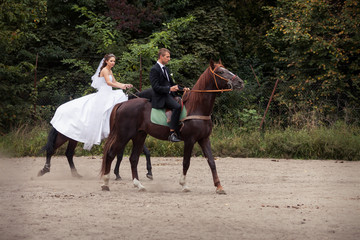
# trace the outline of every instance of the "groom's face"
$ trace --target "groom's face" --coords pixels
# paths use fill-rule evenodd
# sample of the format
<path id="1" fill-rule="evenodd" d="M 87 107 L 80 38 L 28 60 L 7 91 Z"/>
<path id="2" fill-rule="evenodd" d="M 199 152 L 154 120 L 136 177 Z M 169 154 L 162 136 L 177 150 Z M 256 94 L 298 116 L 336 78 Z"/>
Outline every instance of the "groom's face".
<path id="1" fill-rule="evenodd" d="M 166 51 L 164 55 L 160 55 L 160 59 L 159 59 L 162 64 L 165 65 L 170 61 L 170 53 L 167 52 Z"/>

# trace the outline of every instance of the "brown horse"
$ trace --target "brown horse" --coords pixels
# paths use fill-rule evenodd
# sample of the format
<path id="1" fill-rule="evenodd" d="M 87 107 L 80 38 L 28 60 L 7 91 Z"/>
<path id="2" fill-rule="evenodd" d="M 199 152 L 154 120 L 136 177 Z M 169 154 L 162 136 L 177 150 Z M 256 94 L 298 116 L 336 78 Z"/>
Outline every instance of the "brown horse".
<path id="1" fill-rule="evenodd" d="M 212 127 L 211 115 L 216 97 L 219 92 L 235 90 L 241 90 L 244 86 L 243 81 L 237 76 L 232 73 L 223 66 L 210 61 L 210 65 L 199 78 L 193 89 L 183 95 L 183 101 L 187 111 L 187 116 L 182 122 L 183 124 L 180 130 L 180 136 L 184 143 L 183 170 L 180 181 L 184 191 L 189 191 L 185 178 L 190 164 L 191 154 L 195 143 L 199 143 L 211 169 L 213 180 L 217 193 L 222 194 L 226 194 L 220 183 L 211 149 L 210 138 Z M 130 159 L 134 186 L 139 188 L 139 190 L 145 190 L 145 188 L 140 182 L 138 177 L 137 166 L 140 154 L 146 138 L 147 134 L 162 140 L 167 140 L 169 133 L 169 127 L 154 124 L 150 121 L 151 107 L 151 103 L 142 97 L 121 103 L 115 106 L 110 117 L 115 120 L 113 127 L 105 144 L 101 173 L 104 181 L 103 190 L 109 190 L 109 173 L 111 168 L 111 164 L 116 155 L 123 150 L 128 142 L 132 139 L 133 145 Z"/>
<path id="2" fill-rule="evenodd" d="M 71 173 L 73 177 L 81 178 L 82 176 L 78 173 L 74 163 L 73 158 L 78 141 L 77 141 L 66 136 L 57 131 L 53 126 L 49 133 L 46 145 L 42 149 L 42 151 L 46 151 L 46 161 L 44 167 L 38 172 L 38 176 L 42 176 L 50 171 L 51 162 L 51 158 L 57 149 L 67 142 L 68 142 L 67 148 L 65 154 L 67 158 L 70 167 Z M 150 179 L 153 179 L 151 161 L 150 156 L 150 152 L 144 144 L 143 151 L 146 157 L 147 168 L 147 172 L 146 176 Z M 151 101 L 152 90 L 151 91 L 147 90 L 130 95 L 128 97 L 129 100 L 138 97 L 145 98 Z M 120 180 L 121 178 L 119 174 L 119 170 L 120 166 L 123 156 L 123 152 L 120 152 L 117 156 L 117 161 L 116 165 L 114 169 L 114 173 L 116 176 L 116 180 Z M 114 120 L 112 117 L 110 120 L 110 130 L 114 124 Z"/>
<path id="3" fill-rule="evenodd" d="M 51 162 L 51 158 L 55 151 L 57 149 L 61 146 L 68 141 L 68 145 L 65 154 L 67 158 L 70 167 L 71 173 L 73 177 L 81 178 L 82 176 L 78 173 L 74 163 L 73 158 L 77 144 L 77 141 L 65 136 L 57 131 L 56 129 L 52 127 L 49 133 L 47 143 L 41 150 L 46 151 L 46 161 L 44 167 L 38 172 L 38 176 L 42 176 L 50 171 Z M 146 156 L 147 168 L 148 171 L 146 175 L 149 179 L 153 179 L 152 173 L 152 169 L 150 157 L 150 152 L 144 144 L 143 152 Z M 119 169 L 121 161 L 122 161 L 123 153 L 122 151 L 121 153 L 117 154 L 117 161 L 116 166 L 114 170 L 114 174 L 116 175 L 116 180 L 120 180 L 121 178 L 119 174 Z"/>

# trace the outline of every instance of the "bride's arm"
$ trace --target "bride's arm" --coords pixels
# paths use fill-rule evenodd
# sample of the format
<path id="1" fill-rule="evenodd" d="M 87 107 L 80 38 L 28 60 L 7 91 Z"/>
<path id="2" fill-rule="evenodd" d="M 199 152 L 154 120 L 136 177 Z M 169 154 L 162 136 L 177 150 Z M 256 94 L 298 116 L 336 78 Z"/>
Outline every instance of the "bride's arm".
<path id="1" fill-rule="evenodd" d="M 112 79 L 112 83 L 117 85 L 120 87 L 118 88 L 125 89 L 130 88 L 134 86 L 131 84 L 124 84 L 117 81 L 116 80 L 113 74 L 111 73 L 113 81 Z"/>
<path id="2" fill-rule="evenodd" d="M 108 70 L 104 68 L 102 71 L 101 75 L 103 75 L 108 86 L 110 86 L 116 88 L 124 89 L 131 88 L 132 86 L 132 84 L 124 84 L 116 81 L 116 80 L 112 73 L 111 72 L 110 74 Z M 111 74 L 112 75 L 112 79 L 113 79 L 111 82 L 109 75 Z"/>

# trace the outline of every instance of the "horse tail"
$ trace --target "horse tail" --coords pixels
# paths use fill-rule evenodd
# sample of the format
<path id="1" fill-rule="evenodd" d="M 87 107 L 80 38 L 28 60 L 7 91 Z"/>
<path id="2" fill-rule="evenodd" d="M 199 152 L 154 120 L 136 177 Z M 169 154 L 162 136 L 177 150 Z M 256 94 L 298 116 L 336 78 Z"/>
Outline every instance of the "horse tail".
<path id="1" fill-rule="evenodd" d="M 56 139 L 58 135 L 58 131 L 53 127 L 52 127 L 49 133 L 47 142 L 45 146 L 43 146 L 40 152 L 46 151 L 48 153 L 53 153 L 55 149 L 54 148 Z"/>
<path id="2" fill-rule="evenodd" d="M 120 104 L 116 104 L 113 108 L 110 116 L 110 133 L 111 131 L 112 130 L 115 123 L 116 113 L 117 109 L 120 107 L 121 103 L 118 103 Z"/>
<path id="3" fill-rule="evenodd" d="M 101 169 L 100 174 L 101 176 L 105 175 L 106 170 L 108 167 L 107 159 L 109 151 L 111 151 L 111 148 L 116 141 L 117 139 L 117 124 L 115 124 L 116 122 L 117 111 L 122 104 L 123 103 L 118 103 L 120 104 L 115 105 L 111 113 L 110 118 L 110 132 L 108 137 L 105 143 L 103 151 L 103 156 Z"/>

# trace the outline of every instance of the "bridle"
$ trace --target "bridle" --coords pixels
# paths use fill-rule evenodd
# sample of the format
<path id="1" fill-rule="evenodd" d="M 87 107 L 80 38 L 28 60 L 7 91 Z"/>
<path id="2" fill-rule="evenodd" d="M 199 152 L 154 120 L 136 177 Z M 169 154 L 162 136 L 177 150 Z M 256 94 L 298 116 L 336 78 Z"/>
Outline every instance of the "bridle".
<path id="1" fill-rule="evenodd" d="M 221 92 L 233 91 L 233 87 L 230 81 L 231 81 L 238 76 L 236 75 L 234 75 L 231 79 L 231 80 L 225 78 L 221 76 L 215 72 L 217 68 L 221 67 L 225 67 L 221 65 L 218 65 L 218 66 L 214 68 L 214 70 L 209 67 L 210 72 L 213 74 L 214 81 L 217 89 L 215 90 L 185 90 L 185 92 L 205 92 L 203 93 L 210 92 Z M 225 89 L 219 89 L 216 77 L 217 77 L 226 81 L 230 87 L 231 88 Z"/>
<path id="2" fill-rule="evenodd" d="M 238 76 L 236 75 L 234 75 L 231 79 L 231 80 L 225 78 L 221 76 L 215 72 L 218 67 L 224 67 L 221 65 L 219 65 L 213 69 L 212 70 L 210 66 L 209 69 L 210 71 L 213 75 L 214 81 L 217 89 L 215 90 L 185 90 L 185 95 L 187 91 L 188 92 L 192 92 L 205 93 L 221 92 L 233 91 L 233 87 L 231 83 L 232 80 Z M 211 121 L 211 114 L 210 116 L 194 115 L 189 115 L 191 116 L 186 116 L 186 117 L 180 120 L 184 126 L 184 122 L 188 120 L 200 120 Z M 229 89 L 219 89 L 216 77 L 217 77 L 226 81 L 230 87 Z"/>

